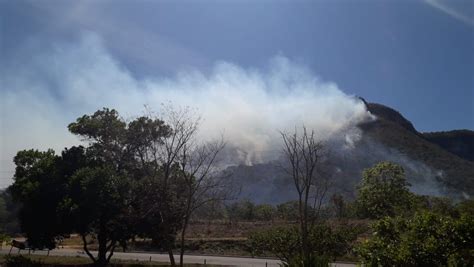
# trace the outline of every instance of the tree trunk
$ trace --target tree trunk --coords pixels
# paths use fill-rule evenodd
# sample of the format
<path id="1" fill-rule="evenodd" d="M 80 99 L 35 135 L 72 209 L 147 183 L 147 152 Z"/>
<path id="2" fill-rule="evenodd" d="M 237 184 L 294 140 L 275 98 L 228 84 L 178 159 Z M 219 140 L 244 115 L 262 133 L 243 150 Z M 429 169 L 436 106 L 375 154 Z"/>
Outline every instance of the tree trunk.
<path id="1" fill-rule="evenodd" d="M 302 195 L 300 193 L 299 200 L 299 216 L 300 228 L 301 248 L 300 252 L 303 259 L 306 259 L 307 243 L 306 238 L 307 240 L 307 237 L 305 233 L 306 231 L 305 219 L 305 215 L 303 199 Z"/>
<path id="2" fill-rule="evenodd" d="M 87 245 L 86 234 L 82 233 L 81 235 L 83 243 L 83 249 L 85 252 L 94 263 L 95 265 L 96 260 L 94 256 L 92 254 L 88 249 Z"/>
<path id="3" fill-rule="evenodd" d="M 310 186 L 309 183 L 306 187 L 305 192 L 303 206 L 304 204 L 303 209 L 304 212 L 303 217 L 303 224 L 302 237 L 304 260 L 309 263 L 310 255 L 310 249 L 308 239 L 309 232 L 308 229 L 308 223 L 309 219 L 308 212 L 308 203 Z"/>
<path id="4" fill-rule="evenodd" d="M 108 262 L 107 259 L 107 239 L 103 233 L 99 233 L 98 238 L 99 245 L 98 252 L 98 256 L 97 260 L 95 264 L 98 267 L 102 267 L 106 266 Z"/>
<path id="5" fill-rule="evenodd" d="M 184 265 L 184 251 L 185 233 L 187 228 L 188 222 L 188 218 L 185 218 L 181 233 L 180 242 L 180 267 L 183 267 Z"/>
<path id="6" fill-rule="evenodd" d="M 168 249 L 169 259 L 170 257 L 170 262 L 171 266 L 176 266 L 176 265 L 172 249 L 170 246 Z"/>
<path id="7" fill-rule="evenodd" d="M 95 266 L 99 267 L 103 267 L 107 266 L 108 263 L 112 255 L 110 255 L 110 257 L 107 257 L 107 253 L 109 249 L 113 251 L 113 250 L 115 246 L 115 242 L 111 240 L 110 247 L 108 247 L 107 228 L 105 223 L 103 219 L 102 221 L 101 219 L 99 227 L 99 231 L 97 235 L 98 245 L 99 245 L 98 250 L 98 254 L 97 259 L 95 263 Z"/>

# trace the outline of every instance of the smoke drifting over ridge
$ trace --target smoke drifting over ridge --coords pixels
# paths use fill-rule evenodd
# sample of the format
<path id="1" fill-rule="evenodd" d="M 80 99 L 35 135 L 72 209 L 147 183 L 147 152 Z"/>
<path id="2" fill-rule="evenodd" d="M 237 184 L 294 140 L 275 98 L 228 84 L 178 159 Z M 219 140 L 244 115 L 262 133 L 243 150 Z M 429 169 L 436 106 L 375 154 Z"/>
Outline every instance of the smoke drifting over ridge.
<path id="1" fill-rule="evenodd" d="M 146 104 L 154 111 L 160 112 L 160 104 L 170 102 L 174 105 L 194 107 L 203 118 L 199 132 L 206 138 L 213 138 L 223 134 L 230 146 L 237 148 L 237 154 L 248 163 L 263 161 L 270 154 L 274 154 L 276 142 L 280 142 L 278 130 L 291 130 L 304 124 L 309 128 L 317 130 L 322 139 L 345 132 L 341 138 L 351 143 L 361 136 L 354 126 L 358 123 L 372 118 L 361 101 L 344 93 L 333 83 L 322 81 L 307 68 L 282 56 L 272 58 L 265 69 L 246 69 L 227 62 L 218 62 L 208 75 L 195 70 L 180 72 L 174 77 L 151 77 L 144 79 L 137 79 L 123 66 L 107 52 L 98 36 L 88 33 L 76 44 L 67 43 L 57 44 L 48 53 L 38 54 L 14 68 L 5 68 L 1 81 L 4 88 L 0 93 L 2 110 L 1 117 L 1 154 L 2 188 L 12 182 L 4 179 L 13 175 L 12 158 L 18 150 L 33 148 L 43 149 L 50 148 L 60 151 L 63 147 L 77 143 L 77 138 L 67 132 L 67 124 L 83 114 L 92 112 L 103 107 L 115 108 L 127 119 L 141 114 Z"/>

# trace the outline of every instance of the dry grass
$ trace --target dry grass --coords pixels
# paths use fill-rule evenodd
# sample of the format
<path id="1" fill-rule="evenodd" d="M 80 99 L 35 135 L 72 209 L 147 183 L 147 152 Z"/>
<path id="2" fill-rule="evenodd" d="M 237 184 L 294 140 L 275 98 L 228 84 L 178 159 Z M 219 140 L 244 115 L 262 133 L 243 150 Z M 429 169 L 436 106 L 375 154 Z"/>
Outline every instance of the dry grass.
<path id="1" fill-rule="evenodd" d="M 293 224 L 291 222 L 283 221 L 266 221 L 244 222 L 232 222 L 220 220 L 216 220 L 214 221 L 193 221 L 189 226 L 186 236 L 187 239 L 191 240 L 195 239 L 214 240 L 220 239 L 231 240 L 239 240 L 246 239 L 251 232 L 268 229 L 273 226 L 277 226 Z"/>
<path id="2" fill-rule="evenodd" d="M 22 256 L 50 267 L 55 266 L 88 266 L 91 264 L 91 260 L 87 258 L 83 257 L 75 256 L 77 257 L 57 256 L 31 255 L 20 255 Z M 145 266 L 149 267 L 158 266 L 169 266 L 169 263 L 157 262 L 141 261 L 123 260 L 111 259 L 111 267 L 132 267 Z M 0 255 L 0 267 L 5 263 L 6 255 Z M 203 266 L 202 264 L 185 264 L 184 266 L 188 267 L 192 267 Z M 218 266 L 216 265 L 205 265 L 211 267 Z"/>
<path id="3" fill-rule="evenodd" d="M 186 254 L 216 255 L 235 256 L 251 256 L 251 250 L 247 241 L 248 236 L 253 232 L 260 231 L 275 226 L 294 225 L 296 222 L 291 222 L 278 220 L 273 222 L 269 221 L 245 222 L 232 222 L 221 220 L 216 220 L 212 221 L 194 221 L 190 224 L 186 237 L 185 248 Z M 160 251 L 160 249 L 151 243 L 151 239 L 143 239 L 137 238 L 134 243 L 129 244 L 130 251 Z M 64 240 L 62 246 L 82 250 L 82 239 L 76 235 L 71 235 L 71 237 Z M 341 224 L 367 225 L 371 222 L 368 220 L 330 220 L 329 224 L 335 227 Z M 371 233 L 365 233 L 359 237 L 364 240 Z M 88 246 L 92 249 L 96 249 L 96 244 L 93 243 Z"/>

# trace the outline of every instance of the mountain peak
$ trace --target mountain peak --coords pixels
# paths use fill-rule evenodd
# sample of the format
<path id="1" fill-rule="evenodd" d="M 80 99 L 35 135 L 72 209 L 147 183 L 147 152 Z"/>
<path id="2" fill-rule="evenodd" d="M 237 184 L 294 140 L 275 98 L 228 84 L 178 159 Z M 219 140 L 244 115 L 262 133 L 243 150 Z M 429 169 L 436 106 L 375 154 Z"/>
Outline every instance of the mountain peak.
<path id="1" fill-rule="evenodd" d="M 371 114 L 376 115 L 378 119 L 392 122 L 400 126 L 413 133 L 418 134 L 419 134 L 415 128 L 414 128 L 413 124 L 397 111 L 389 107 L 376 103 L 369 103 L 364 100 L 365 99 L 360 99 L 365 103 L 367 109 Z"/>

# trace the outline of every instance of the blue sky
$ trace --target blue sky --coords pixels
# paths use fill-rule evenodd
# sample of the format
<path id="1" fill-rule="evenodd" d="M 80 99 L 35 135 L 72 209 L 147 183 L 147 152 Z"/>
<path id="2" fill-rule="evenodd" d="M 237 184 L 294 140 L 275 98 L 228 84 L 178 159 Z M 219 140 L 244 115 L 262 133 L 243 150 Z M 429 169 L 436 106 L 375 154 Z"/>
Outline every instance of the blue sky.
<path id="1" fill-rule="evenodd" d="M 75 42 L 83 31 L 91 31 L 102 37 L 107 50 L 136 77 L 172 75 L 184 68 L 196 68 L 204 72 L 210 69 L 216 61 L 224 60 L 246 67 L 262 68 L 272 56 L 282 55 L 308 66 L 322 79 L 335 82 L 345 93 L 363 96 L 369 101 L 382 103 L 397 109 L 412 121 L 420 131 L 430 131 L 463 128 L 474 129 L 474 5 L 472 1 L 433 2 L 458 14 L 462 20 L 426 1 L 399 1 L 145 1 L 83 2 L 49 1 L 14 1 L 2 2 L 2 50 L 1 58 L 4 67 L 24 61 L 60 42 Z"/>
<path id="2" fill-rule="evenodd" d="M 227 1 L 109 1 L 12 1 L 0 0 L 0 111 L 1 145 L 0 188 L 9 183 L 13 168 L 11 158 L 18 149 L 54 147 L 58 150 L 77 141 L 68 135 L 65 125 L 79 116 L 107 105 L 137 115 L 137 106 L 150 99 L 177 99 L 179 94 L 189 95 L 186 104 L 199 103 L 215 104 L 215 96 L 228 97 L 223 108 L 236 107 L 243 115 L 234 119 L 259 118 L 244 127 L 255 128 L 255 136 L 261 137 L 264 128 L 258 126 L 276 118 L 266 114 L 273 111 L 288 112 L 288 103 L 299 103 L 308 109 L 286 116 L 276 114 L 288 120 L 303 118 L 313 111 L 328 114 L 329 118 L 318 118 L 315 125 L 336 124 L 361 111 L 343 94 L 361 96 L 372 102 L 382 103 L 401 111 L 421 132 L 456 129 L 474 129 L 474 2 L 454 0 L 394 1 L 268 1 L 231 0 Z M 273 95 L 265 91 L 281 91 L 281 85 L 294 88 L 301 96 L 289 95 L 293 102 L 285 102 L 281 94 Z M 235 88 L 220 94 L 215 92 L 215 84 Z M 187 87 L 201 88 L 201 94 L 175 89 Z M 335 100 L 341 101 L 337 112 L 334 116 Z M 240 107 L 255 108 L 254 113 L 247 112 Z M 229 121 L 229 118 L 211 117 L 217 121 Z M 310 99 L 324 108 L 312 107 Z M 281 126 L 273 122 L 266 129 Z M 257 109 L 258 105 L 269 106 L 264 110 Z M 242 91 L 235 90 L 242 81 Z M 219 106 L 207 110 L 219 111 Z"/>

